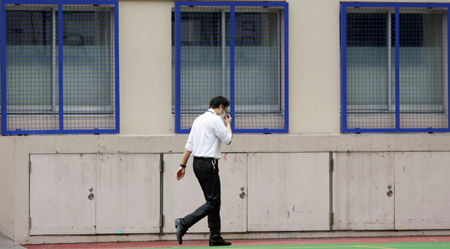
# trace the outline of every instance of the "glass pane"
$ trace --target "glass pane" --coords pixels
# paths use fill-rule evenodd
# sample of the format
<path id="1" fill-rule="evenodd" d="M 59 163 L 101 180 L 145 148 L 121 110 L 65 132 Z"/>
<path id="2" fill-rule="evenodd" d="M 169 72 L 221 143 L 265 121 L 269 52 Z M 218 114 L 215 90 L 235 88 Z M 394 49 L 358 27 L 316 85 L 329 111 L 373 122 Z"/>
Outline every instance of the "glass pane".
<path id="1" fill-rule="evenodd" d="M 6 5 L 5 17 L 6 33 L 6 83 L 7 109 L 7 131 L 50 130 L 59 129 L 58 115 L 58 70 L 57 49 L 54 38 L 57 33 L 54 26 L 57 10 L 57 6 L 43 5 L 31 5 L 24 7 L 12 5 Z"/>
<path id="2" fill-rule="evenodd" d="M 114 56 L 112 42 L 112 17 L 110 11 L 78 11 L 65 10 L 63 14 L 64 76 L 64 113 L 108 113 L 112 112 L 114 66 L 113 62 Z"/>
<path id="3" fill-rule="evenodd" d="M 400 15 L 400 24 L 401 28 L 400 37 L 400 105 L 405 105 L 414 106 L 414 108 L 401 108 L 402 111 L 431 111 L 430 105 L 439 106 L 443 104 L 443 44 L 442 30 L 443 18 L 441 13 L 409 13 Z"/>
<path id="4" fill-rule="evenodd" d="M 205 7 L 197 7 L 195 12 L 181 12 L 181 59 L 180 63 L 181 67 L 181 113 L 196 113 L 205 111 L 209 107 L 209 102 L 213 97 L 221 95 L 226 97 L 230 97 L 226 89 L 229 84 L 229 69 L 226 68 L 229 61 L 229 47 L 226 47 L 223 38 L 223 31 L 225 27 L 225 19 L 226 12 L 215 9 L 207 12 Z"/>
<path id="5" fill-rule="evenodd" d="M 400 8 L 400 68 L 400 124 L 401 128 L 448 128 L 448 116 L 445 112 L 447 108 L 443 107 L 448 105 L 448 92 L 447 88 L 448 82 L 447 19 L 446 17 L 447 9 L 443 9 L 435 8 L 431 9 L 423 8 Z"/>
<path id="6" fill-rule="evenodd" d="M 347 71 L 347 111 L 352 115 L 347 115 L 347 128 L 351 129 L 356 128 L 364 129 L 377 128 L 395 128 L 395 46 L 392 46 L 392 40 L 395 35 L 395 29 L 392 29 L 392 25 L 395 25 L 395 9 L 391 8 L 347 8 L 347 66 L 345 70 Z"/>
<path id="7" fill-rule="evenodd" d="M 6 29 L 7 94 L 9 113 L 39 112 L 48 112 L 52 110 L 52 104 L 57 105 L 57 98 L 53 98 L 54 91 L 57 91 L 58 84 L 57 73 L 57 60 L 53 53 L 55 49 L 53 39 L 53 33 L 57 31 L 53 29 L 54 13 L 50 10 L 6 10 Z"/>
<path id="8" fill-rule="evenodd" d="M 387 110 L 388 106 L 389 85 L 395 86 L 394 77 L 389 78 L 389 72 L 395 69 L 395 61 L 392 55 L 395 55 L 395 47 L 390 49 L 390 55 L 388 46 L 389 38 L 395 35 L 389 32 L 389 22 L 395 22 L 395 20 L 388 20 L 388 13 L 349 13 L 347 17 L 347 99 L 348 105 L 360 106 L 356 109 L 354 108 L 349 110 L 368 111 L 376 111 Z"/>
<path id="9" fill-rule="evenodd" d="M 280 112 L 281 70 L 282 65 L 281 58 L 281 46 L 280 13 L 279 9 L 272 9 L 269 11 L 262 11 L 262 8 L 253 8 L 245 7 L 237 10 L 235 18 L 235 97 L 236 111 L 239 113 Z M 229 30 L 227 33 L 229 37 Z"/>

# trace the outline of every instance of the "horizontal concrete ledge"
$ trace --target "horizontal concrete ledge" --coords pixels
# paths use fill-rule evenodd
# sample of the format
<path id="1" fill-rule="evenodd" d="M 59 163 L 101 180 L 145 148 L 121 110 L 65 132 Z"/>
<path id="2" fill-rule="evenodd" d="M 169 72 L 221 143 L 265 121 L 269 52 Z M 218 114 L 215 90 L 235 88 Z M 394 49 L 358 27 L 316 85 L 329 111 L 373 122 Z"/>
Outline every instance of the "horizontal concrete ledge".
<path id="1" fill-rule="evenodd" d="M 379 152 L 402 151 L 406 152 L 413 151 L 450 151 L 450 134 L 342 134 L 332 135 L 272 134 L 235 134 L 231 146 L 222 145 L 222 151 L 227 153 L 256 153 L 261 152 L 265 153 L 304 152 Z M 135 135 L 131 136 L 121 135 L 78 135 L 34 136 L 8 137 L 0 137 L 0 141 L 8 143 L 20 152 L 29 153 L 182 153 L 187 139 L 187 135 L 180 135 Z"/>
<path id="2" fill-rule="evenodd" d="M 345 231 L 323 232 L 278 232 L 256 233 L 224 233 L 223 238 L 231 240 L 260 239 L 304 239 L 327 238 L 361 238 L 390 237 L 410 237 L 433 236 L 450 236 L 450 230 L 424 230 L 422 231 Z M 96 243 L 119 242 L 131 242 L 154 241 L 163 241 L 176 240 L 175 234 L 149 234 L 147 235 L 96 235 L 74 236 L 32 236 L 26 241 L 21 242 L 21 244 L 50 244 L 73 243 Z M 183 240 L 206 240 L 209 238 L 209 234 L 189 234 L 189 233 L 184 236 Z"/>

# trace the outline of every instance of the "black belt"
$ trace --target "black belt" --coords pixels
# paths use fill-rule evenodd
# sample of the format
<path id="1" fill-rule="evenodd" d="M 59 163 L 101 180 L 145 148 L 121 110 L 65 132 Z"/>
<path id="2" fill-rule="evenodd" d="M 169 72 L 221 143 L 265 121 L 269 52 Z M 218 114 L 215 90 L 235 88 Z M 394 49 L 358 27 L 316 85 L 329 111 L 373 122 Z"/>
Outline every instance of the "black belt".
<path id="1" fill-rule="evenodd" d="M 195 157 L 194 155 L 194 159 L 201 160 L 220 160 L 213 157 Z"/>

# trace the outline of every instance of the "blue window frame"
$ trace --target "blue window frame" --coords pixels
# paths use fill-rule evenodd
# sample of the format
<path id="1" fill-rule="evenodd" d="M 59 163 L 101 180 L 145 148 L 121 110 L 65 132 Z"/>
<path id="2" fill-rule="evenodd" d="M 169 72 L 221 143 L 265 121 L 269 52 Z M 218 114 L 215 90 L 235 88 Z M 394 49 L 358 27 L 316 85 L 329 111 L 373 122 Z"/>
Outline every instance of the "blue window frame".
<path id="1" fill-rule="evenodd" d="M 258 2 L 209 2 L 181 1 L 175 3 L 175 40 L 174 45 L 175 59 L 175 125 L 177 133 L 188 133 L 195 118 L 208 109 L 209 101 L 213 97 L 221 95 L 230 99 L 231 104 L 230 113 L 233 118 L 232 128 L 235 132 L 248 133 L 288 133 L 288 3 Z"/>
<path id="2" fill-rule="evenodd" d="M 55 0 L 44 1 L 24 0 L 1 0 L 1 44 L 0 48 L 1 60 L 1 128 L 3 135 L 38 134 L 119 133 L 119 94 L 118 27 L 118 1 L 99 0 L 95 1 L 77 1 Z"/>
<path id="3" fill-rule="evenodd" d="M 449 132 L 449 107 L 448 103 L 449 89 L 448 85 L 449 79 L 449 44 L 448 40 L 449 26 L 448 12 L 450 4 L 416 3 L 341 3 L 341 39 L 342 89 L 341 93 L 342 101 L 342 131 L 351 133 L 370 132 Z"/>

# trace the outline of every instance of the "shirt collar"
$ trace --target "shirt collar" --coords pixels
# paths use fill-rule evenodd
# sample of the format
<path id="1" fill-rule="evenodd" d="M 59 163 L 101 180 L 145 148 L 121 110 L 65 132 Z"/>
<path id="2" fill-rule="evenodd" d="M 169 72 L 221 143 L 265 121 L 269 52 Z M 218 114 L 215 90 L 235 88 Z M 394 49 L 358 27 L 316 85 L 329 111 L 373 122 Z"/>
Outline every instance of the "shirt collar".
<path id="1" fill-rule="evenodd" d="M 216 115 L 216 114 L 213 110 L 209 109 L 206 111 L 212 113 Z"/>

